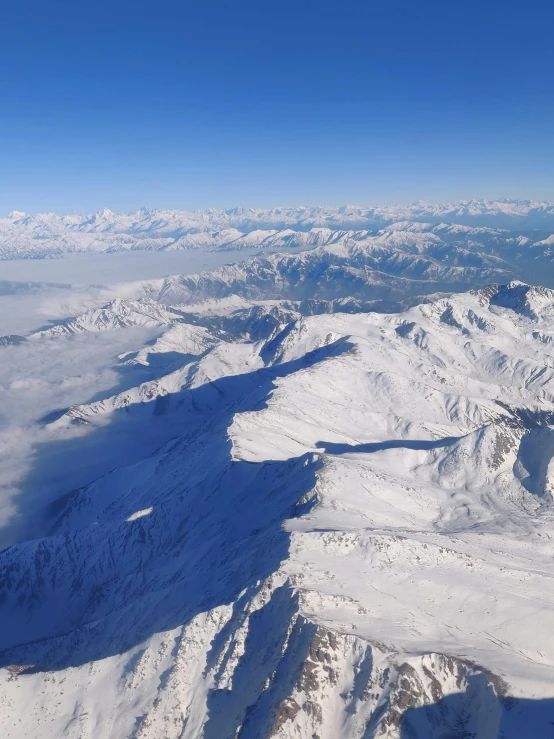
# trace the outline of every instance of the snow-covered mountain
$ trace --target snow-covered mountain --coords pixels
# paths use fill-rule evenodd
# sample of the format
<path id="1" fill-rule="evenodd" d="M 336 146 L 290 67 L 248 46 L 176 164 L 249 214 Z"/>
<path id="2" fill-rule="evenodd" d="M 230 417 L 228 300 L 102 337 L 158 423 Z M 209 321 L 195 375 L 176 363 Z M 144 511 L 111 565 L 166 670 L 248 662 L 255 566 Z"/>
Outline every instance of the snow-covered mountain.
<path id="1" fill-rule="evenodd" d="M 159 338 L 120 357 L 120 369 L 137 382 L 116 393 L 65 410 L 45 422 L 51 443 L 36 451 L 33 464 L 40 471 L 41 457 L 62 468 L 80 460 L 88 478 L 77 489 L 62 475 L 48 500 L 29 488 L 21 501 L 17 542 L 1 553 L 0 726 L 5 737 L 132 737 L 332 739 L 475 737 L 548 737 L 554 717 L 553 557 L 554 292 L 518 282 L 437 298 L 396 313 L 341 312 L 343 298 L 319 269 L 318 253 L 353 286 L 367 284 L 366 260 L 389 260 L 387 248 L 331 244 L 298 256 L 273 257 L 197 279 L 170 278 L 146 299 L 119 300 L 73 319 L 58 330 L 30 335 L 30 342 L 66 341 L 69 334 L 105 331 L 126 332 L 129 326 L 158 326 Z M 430 245 L 411 238 L 407 247 L 417 260 L 402 279 L 452 280 L 460 264 L 438 266 Z M 362 311 L 365 286 L 354 302 Z M 489 262 L 473 265 L 478 269 L 497 269 Z"/>
<path id="2" fill-rule="evenodd" d="M 447 244 L 433 234 L 409 231 L 393 231 L 371 238 L 353 239 L 322 246 L 297 254 L 279 254 L 261 255 L 202 274 L 167 277 L 159 294 L 159 299 L 170 304 L 197 302 L 207 297 L 218 298 L 234 295 L 239 295 L 248 299 L 278 298 L 299 299 L 331 299 L 353 298 L 391 302 L 417 294 L 427 294 L 445 289 L 461 289 L 508 279 L 518 272 L 517 267 L 498 257 L 473 250 L 466 244 Z"/>
<path id="3" fill-rule="evenodd" d="M 525 237 L 530 243 L 548 238 L 554 230 L 554 203 L 502 199 L 498 201 L 462 201 L 454 204 L 432 205 L 420 202 L 407 206 L 369 207 L 343 206 L 339 208 L 330 207 L 253 209 L 236 208 L 231 210 L 210 209 L 205 211 L 153 210 L 144 208 L 132 213 L 118 214 L 106 209 L 94 214 L 57 215 L 52 213 L 33 215 L 15 211 L 0 220 L 0 259 L 57 257 L 66 252 L 186 249 L 197 248 L 228 249 L 290 247 L 307 247 L 360 238 L 360 229 L 373 235 L 392 224 L 407 222 L 415 229 L 426 223 L 431 227 L 439 226 L 438 233 L 457 233 L 466 237 L 483 235 L 488 230 L 541 231 Z M 448 229 L 452 224 L 457 226 L 456 230 Z"/>
<path id="4" fill-rule="evenodd" d="M 493 254 L 484 254 L 466 241 L 446 242 L 433 233 L 402 224 L 382 231 L 374 238 L 364 232 L 298 253 L 263 253 L 239 262 L 197 274 L 179 275 L 129 284 L 125 294 L 134 296 L 135 300 L 116 299 L 103 306 L 101 301 L 80 315 L 37 332 L 37 336 L 69 335 L 84 330 L 100 330 L 122 326 L 160 326 L 170 324 L 175 318 L 171 311 L 188 312 L 191 307 L 210 299 L 235 301 L 282 300 L 294 301 L 297 310 L 304 314 L 327 312 L 393 311 L 433 293 L 471 288 L 497 281 L 507 281 L 515 276 L 523 276 L 517 265 Z M 542 275 L 548 275 L 549 259 Z"/>

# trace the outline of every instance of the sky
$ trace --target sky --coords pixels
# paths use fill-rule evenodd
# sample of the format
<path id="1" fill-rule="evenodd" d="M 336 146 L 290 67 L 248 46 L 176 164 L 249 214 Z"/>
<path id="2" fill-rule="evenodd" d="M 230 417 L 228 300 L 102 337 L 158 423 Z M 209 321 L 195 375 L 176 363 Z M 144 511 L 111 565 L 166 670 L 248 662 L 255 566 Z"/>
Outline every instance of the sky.
<path id="1" fill-rule="evenodd" d="M 554 46 L 551 39 L 554 3 L 543 0 L 468 0 L 463 3 L 439 1 L 363 0 L 199 1 L 91 0 L 8 0 L 3 4 L 0 60 L 0 216 L 13 209 L 31 212 L 91 212 L 106 206 L 120 212 L 140 207 L 196 209 L 210 207 L 383 203 L 506 197 L 554 200 Z"/>

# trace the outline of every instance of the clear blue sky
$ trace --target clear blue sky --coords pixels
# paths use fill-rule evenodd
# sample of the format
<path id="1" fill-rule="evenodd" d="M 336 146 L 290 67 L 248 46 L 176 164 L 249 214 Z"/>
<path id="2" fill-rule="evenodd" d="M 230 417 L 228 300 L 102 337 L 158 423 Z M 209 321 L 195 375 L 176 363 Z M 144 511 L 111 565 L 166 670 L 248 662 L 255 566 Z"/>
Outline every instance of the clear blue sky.
<path id="1" fill-rule="evenodd" d="M 128 210 L 141 206 L 186 208 L 309 204 L 376 203 L 505 196 L 554 199 L 554 3 L 541 0 L 394 1 L 312 0 L 253 1 L 96 0 L 8 0 L 3 4 L 0 55 L 0 214 L 14 208 L 27 211 Z"/>

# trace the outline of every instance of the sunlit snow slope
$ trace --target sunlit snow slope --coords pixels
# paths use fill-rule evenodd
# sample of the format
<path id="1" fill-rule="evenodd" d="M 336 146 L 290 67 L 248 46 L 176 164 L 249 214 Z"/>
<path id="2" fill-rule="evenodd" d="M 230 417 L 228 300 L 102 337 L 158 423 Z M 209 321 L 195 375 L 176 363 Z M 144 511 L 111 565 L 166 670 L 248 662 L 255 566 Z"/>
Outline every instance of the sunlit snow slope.
<path id="1" fill-rule="evenodd" d="M 127 324 L 165 327 L 157 341 L 121 356 L 121 370 L 145 380 L 109 397 L 68 409 L 46 423 L 53 440 L 34 456 L 39 470 L 42 454 L 63 464 L 81 454 L 86 483 L 77 489 L 51 489 L 40 528 L 21 517 L 18 542 L 1 553 L 0 733 L 4 737 L 251 739 L 270 737 L 310 739 L 547 737 L 554 721 L 554 516 L 554 291 L 514 283 L 447 297 L 397 313 L 301 315 L 297 303 L 230 299 L 190 306 L 177 302 L 117 301 L 32 341 L 53 341 L 75 331 L 124 330 Z"/>

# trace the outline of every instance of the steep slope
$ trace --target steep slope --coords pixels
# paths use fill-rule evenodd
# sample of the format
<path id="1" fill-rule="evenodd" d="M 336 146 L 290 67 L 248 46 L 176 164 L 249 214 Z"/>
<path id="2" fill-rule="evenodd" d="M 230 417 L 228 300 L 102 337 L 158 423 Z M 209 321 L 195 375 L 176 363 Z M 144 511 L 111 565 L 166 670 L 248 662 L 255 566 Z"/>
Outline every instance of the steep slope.
<path id="1" fill-rule="evenodd" d="M 205 304 L 193 315 L 167 309 L 168 327 L 156 343 L 120 360 L 163 369 L 161 376 L 115 396 L 73 408 L 49 425 L 61 465 L 66 454 L 97 455 L 96 475 L 78 489 L 60 487 L 44 518 L 50 533 L 27 538 L 1 553 L 2 601 L 0 720 L 3 736 L 247 738 L 501 737 L 548 736 L 554 716 L 551 686 L 554 678 L 552 519 L 554 432 L 554 292 L 516 282 L 420 304 L 403 313 L 301 316 L 292 306 L 275 302 L 251 306 Z M 62 442 L 77 419 L 79 438 Z"/>

